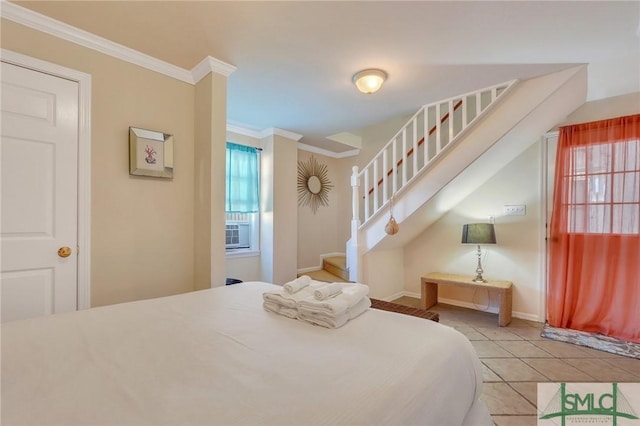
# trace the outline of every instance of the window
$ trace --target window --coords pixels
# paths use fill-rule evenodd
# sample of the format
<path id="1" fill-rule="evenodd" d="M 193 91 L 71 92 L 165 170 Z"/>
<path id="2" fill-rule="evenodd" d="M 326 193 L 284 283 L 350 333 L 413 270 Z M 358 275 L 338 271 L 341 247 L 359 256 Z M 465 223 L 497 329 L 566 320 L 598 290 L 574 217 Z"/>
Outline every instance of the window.
<path id="1" fill-rule="evenodd" d="M 242 253 L 258 251 L 259 209 L 259 149 L 242 145 L 227 142 L 226 153 L 226 167 L 225 226 L 226 248 L 227 253 Z"/>
<path id="2" fill-rule="evenodd" d="M 572 147 L 570 153 L 570 162 L 569 175 L 564 178 L 568 180 L 569 201 L 568 206 L 568 231 L 573 233 L 620 234 L 640 234 L 640 140 L 631 140 Z"/>

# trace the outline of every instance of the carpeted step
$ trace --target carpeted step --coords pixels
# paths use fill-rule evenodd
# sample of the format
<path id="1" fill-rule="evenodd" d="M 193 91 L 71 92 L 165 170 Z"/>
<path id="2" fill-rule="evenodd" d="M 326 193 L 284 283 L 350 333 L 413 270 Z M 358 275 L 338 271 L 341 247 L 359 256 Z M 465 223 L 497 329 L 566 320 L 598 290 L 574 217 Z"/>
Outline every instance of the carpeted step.
<path id="1" fill-rule="evenodd" d="M 349 281 L 349 274 L 348 270 L 346 266 L 346 256 L 332 256 L 323 258 L 323 269 L 333 275 L 340 277 L 342 281 Z"/>
<path id="2" fill-rule="evenodd" d="M 297 276 L 306 275 L 312 279 L 317 281 L 321 281 L 329 283 L 338 282 L 343 281 L 341 277 L 334 275 L 323 269 L 323 270 L 310 271 L 302 273 Z"/>

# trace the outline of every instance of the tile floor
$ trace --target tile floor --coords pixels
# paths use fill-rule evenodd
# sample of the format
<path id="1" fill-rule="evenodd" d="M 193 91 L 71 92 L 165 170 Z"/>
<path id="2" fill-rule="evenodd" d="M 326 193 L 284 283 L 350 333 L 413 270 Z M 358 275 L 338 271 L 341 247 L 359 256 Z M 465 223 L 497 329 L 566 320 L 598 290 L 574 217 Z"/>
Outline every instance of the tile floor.
<path id="1" fill-rule="evenodd" d="M 625 357 L 567 343 L 554 341 L 539 336 L 543 324 L 514 318 L 508 327 L 498 327 L 496 314 L 439 304 L 428 310 L 440 313 L 440 323 L 453 327 L 468 337 L 481 359 L 484 377 L 484 389 L 482 398 L 487 405 L 497 426 L 536 425 L 536 399 L 538 382 L 640 382 L 640 360 Z M 420 299 L 403 297 L 393 302 L 416 307 L 420 307 Z"/>

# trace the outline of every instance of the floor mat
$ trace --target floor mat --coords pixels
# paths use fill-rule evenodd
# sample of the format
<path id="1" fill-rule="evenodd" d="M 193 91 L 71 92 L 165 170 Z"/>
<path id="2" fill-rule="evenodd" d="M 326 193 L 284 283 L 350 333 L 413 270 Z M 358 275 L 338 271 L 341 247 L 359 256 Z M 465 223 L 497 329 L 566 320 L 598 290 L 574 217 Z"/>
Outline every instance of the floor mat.
<path id="1" fill-rule="evenodd" d="M 611 337 L 600 334 L 568 329 L 551 327 L 547 322 L 542 329 L 541 336 L 551 339 L 574 344 L 608 352 L 633 358 L 640 359 L 640 344 Z"/>

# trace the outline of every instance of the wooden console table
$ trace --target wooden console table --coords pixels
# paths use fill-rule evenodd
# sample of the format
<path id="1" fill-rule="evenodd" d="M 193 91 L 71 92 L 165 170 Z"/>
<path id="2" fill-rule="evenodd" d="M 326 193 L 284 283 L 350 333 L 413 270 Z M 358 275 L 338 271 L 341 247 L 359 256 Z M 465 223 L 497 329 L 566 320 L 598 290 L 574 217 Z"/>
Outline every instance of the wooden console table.
<path id="1" fill-rule="evenodd" d="M 511 322 L 512 316 L 512 282 L 508 281 L 503 281 L 489 280 L 485 283 L 472 281 L 474 277 L 460 275 L 440 273 L 433 272 L 421 277 L 421 299 L 423 308 L 427 309 L 436 304 L 438 300 L 438 285 L 447 285 L 460 287 L 477 288 L 484 288 L 498 293 L 499 297 L 499 309 L 498 320 L 499 326 L 506 326 Z"/>

